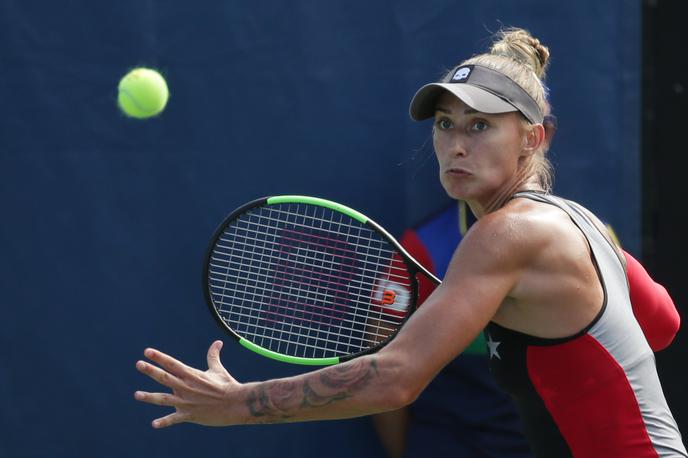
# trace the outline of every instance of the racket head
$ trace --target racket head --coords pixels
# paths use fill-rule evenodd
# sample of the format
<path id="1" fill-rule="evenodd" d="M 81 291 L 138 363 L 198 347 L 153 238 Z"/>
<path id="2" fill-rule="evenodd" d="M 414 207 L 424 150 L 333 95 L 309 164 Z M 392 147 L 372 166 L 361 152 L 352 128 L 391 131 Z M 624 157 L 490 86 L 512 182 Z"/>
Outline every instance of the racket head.
<path id="1" fill-rule="evenodd" d="M 392 339 L 417 306 L 418 288 L 416 274 L 423 270 L 390 234 L 363 214 L 335 202 L 307 196 L 275 196 L 258 199 L 243 205 L 227 216 L 214 233 L 206 255 L 203 274 L 203 290 L 211 312 L 221 326 L 243 346 L 266 357 L 290 363 L 312 365 L 336 364 L 380 349 Z"/>

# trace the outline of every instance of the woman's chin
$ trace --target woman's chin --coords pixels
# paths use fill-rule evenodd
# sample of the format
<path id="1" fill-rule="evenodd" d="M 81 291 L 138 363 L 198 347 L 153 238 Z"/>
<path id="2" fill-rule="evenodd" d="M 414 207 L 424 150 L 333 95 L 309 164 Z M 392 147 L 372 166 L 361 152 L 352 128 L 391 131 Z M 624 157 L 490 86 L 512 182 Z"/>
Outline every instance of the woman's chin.
<path id="1" fill-rule="evenodd" d="M 465 189 L 460 189 L 456 187 L 444 187 L 445 191 L 448 196 L 453 199 L 458 200 L 466 200 L 469 196 Z"/>
<path id="2" fill-rule="evenodd" d="M 446 178 L 440 181 L 447 195 L 453 199 L 460 200 L 465 200 L 470 194 L 467 184 L 462 180 L 446 179 L 448 177 L 441 177 Z"/>

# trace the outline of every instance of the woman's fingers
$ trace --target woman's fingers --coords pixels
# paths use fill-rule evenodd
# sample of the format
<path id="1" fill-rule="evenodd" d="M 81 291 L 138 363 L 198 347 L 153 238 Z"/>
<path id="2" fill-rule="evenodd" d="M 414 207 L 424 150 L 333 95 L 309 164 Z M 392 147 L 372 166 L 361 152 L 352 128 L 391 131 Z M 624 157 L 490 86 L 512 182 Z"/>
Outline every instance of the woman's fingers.
<path id="1" fill-rule="evenodd" d="M 164 428 L 178 423 L 189 422 L 212 425 L 226 424 L 226 420 L 218 411 L 218 402 L 224 402 L 228 391 L 236 382 L 221 364 L 220 353 L 222 342 L 218 340 L 212 343 L 208 351 L 207 358 L 209 369 L 203 372 L 188 366 L 172 357 L 152 348 L 147 348 L 143 353 L 151 362 L 141 360 L 136 363 L 137 369 L 157 382 L 171 389 L 173 393 L 154 393 L 142 391 L 136 391 L 134 395 L 136 400 L 156 405 L 176 408 L 176 412 L 157 419 L 151 424 L 155 428 Z"/>
<path id="2" fill-rule="evenodd" d="M 138 361 L 136 364 L 136 368 L 141 372 L 147 375 L 159 383 L 172 389 L 178 389 L 184 387 L 184 383 L 175 376 L 155 366 L 144 361 Z"/>
<path id="3" fill-rule="evenodd" d="M 135 394 L 135 398 L 136 400 L 156 405 L 163 406 L 177 407 L 186 403 L 182 399 L 174 395 L 167 393 L 148 393 L 150 392 L 137 391 Z"/>
<path id="4" fill-rule="evenodd" d="M 156 419 L 152 422 L 152 426 L 157 429 L 168 427 L 173 425 L 187 421 L 189 415 L 178 412 L 175 412 L 164 417 Z"/>
<path id="5" fill-rule="evenodd" d="M 218 340 L 218 341 L 213 342 L 209 348 L 207 355 L 207 362 L 209 369 L 214 370 L 225 371 L 220 359 L 220 351 L 223 345 L 223 342 Z"/>
<path id="6" fill-rule="evenodd" d="M 144 352 L 145 357 L 155 362 L 172 374 L 181 379 L 183 379 L 186 374 L 187 374 L 196 370 L 186 365 L 180 361 L 158 350 L 151 348 L 147 348 Z"/>

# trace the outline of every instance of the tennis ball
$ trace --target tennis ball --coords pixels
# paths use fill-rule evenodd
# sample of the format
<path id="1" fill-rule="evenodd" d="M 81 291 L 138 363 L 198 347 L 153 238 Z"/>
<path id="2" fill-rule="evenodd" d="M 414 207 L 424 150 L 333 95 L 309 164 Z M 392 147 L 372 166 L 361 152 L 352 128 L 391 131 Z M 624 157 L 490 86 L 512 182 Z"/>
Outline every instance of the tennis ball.
<path id="1" fill-rule="evenodd" d="M 162 112 L 165 107 L 169 97 L 169 91 L 165 80 L 160 73 L 152 69 L 140 67 L 132 70 L 128 73 L 120 80 L 118 88 L 118 104 L 121 110 L 127 115 L 134 118 L 143 119 L 155 116 Z"/>

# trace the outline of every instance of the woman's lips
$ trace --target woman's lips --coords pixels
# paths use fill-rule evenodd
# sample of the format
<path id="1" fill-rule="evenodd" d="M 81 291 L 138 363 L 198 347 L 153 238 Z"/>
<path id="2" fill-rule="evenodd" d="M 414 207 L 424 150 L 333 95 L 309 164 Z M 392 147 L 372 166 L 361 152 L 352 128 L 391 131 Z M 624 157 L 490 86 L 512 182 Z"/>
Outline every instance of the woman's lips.
<path id="1" fill-rule="evenodd" d="M 454 176 L 462 177 L 471 175 L 471 173 L 464 169 L 458 168 L 449 168 L 446 173 L 451 175 Z"/>

